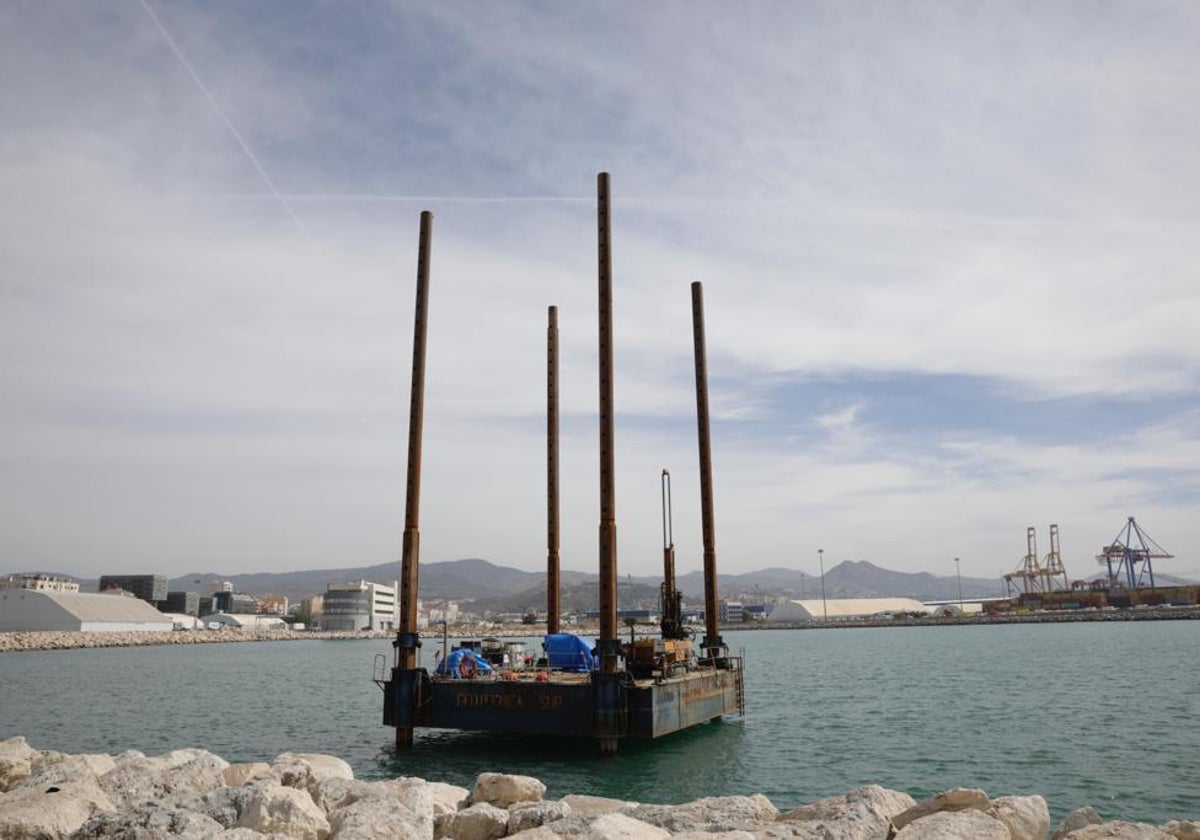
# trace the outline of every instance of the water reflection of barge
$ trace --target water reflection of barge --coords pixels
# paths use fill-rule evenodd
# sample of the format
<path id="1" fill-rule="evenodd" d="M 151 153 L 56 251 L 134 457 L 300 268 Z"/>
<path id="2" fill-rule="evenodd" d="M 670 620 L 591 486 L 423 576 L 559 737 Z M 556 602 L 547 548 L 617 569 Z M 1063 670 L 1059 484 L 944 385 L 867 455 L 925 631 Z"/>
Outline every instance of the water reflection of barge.
<path id="1" fill-rule="evenodd" d="M 602 751 L 614 752 L 622 738 L 655 738 L 744 710 L 742 657 L 732 655 L 719 634 L 703 298 L 701 283 L 691 284 L 704 555 L 706 634 L 697 648 L 682 621 L 682 600 L 675 584 L 673 540 L 670 531 L 670 475 L 663 473 L 664 564 L 662 637 L 622 641 L 618 636 L 612 357 L 612 299 L 608 174 L 598 176 L 600 447 L 600 632 L 593 661 L 587 668 L 561 667 L 549 656 L 544 667 L 493 667 L 439 668 L 430 673 L 419 661 L 420 638 L 417 631 L 418 529 L 428 280 L 432 215 L 426 212 L 421 217 L 409 439 L 408 482 L 401 580 L 400 628 L 395 641 L 395 661 L 389 673 L 375 675 L 384 693 L 384 724 L 396 727 L 396 746 L 411 746 L 415 727 L 594 737 Z M 548 333 L 548 470 L 547 639 L 559 635 L 558 420 L 558 344 L 556 307 L 550 306 Z"/>

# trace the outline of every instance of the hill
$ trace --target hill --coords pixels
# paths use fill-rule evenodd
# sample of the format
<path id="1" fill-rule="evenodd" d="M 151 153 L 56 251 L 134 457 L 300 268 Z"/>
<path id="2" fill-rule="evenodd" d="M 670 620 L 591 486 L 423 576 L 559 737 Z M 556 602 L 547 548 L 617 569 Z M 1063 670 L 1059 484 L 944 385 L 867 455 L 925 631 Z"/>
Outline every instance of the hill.
<path id="1" fill-rule="evenodd" d="M 545 574 L 501 566 L 479 558 L 421 564 L 420 593 L 422 598 L 475 601 L 478 608 L 503 613 L 545 609 Z M 384 583 L 395 581 L 399 574 L 398 561 L 368 566 L 322 569 L 280 573 L 253 573 L 224 575 L 211 572 L 195 573 L 169 579 L 169 589 L 208 592 L 228 580 L 236 591 L 251 594 L 281 594 L 294 602 L 324 591 L 328 584 L 364 580 Z M 909 573 L 889 570 L 865 561 L 842 561 L 825 572 L 825 597 L 911 597 L 920 600 L 952 600 L 958 597 L 960 581 L 955 575 L 938 576 L 927 572 Z M 790 568 L 772 567 L 751 572 L 718 576 L 718 591 L 722 598 L 752 602 L 775 597 L 820 598 L 821 577 Z M 574 570 L 562 570 L 563 607 L 575 610 L 595 610 L 598 599 L 598 574 Z M 661 579 L 651 576 L 621 576 L 617 589 L 620 608 L 655 608 Z M 1004 597 L 1001 579 L 964 577 L 960 579 L 963 598 Z M 678 585 L 690 605 L 703 600 L 702 572 L 695 571 L 679 576 Z M 1155 576 L 1159 586 L 1196 584 L 1190 580 L 1160 573 Z M 96 591 L 98 580 L 81 580 L 82 591 Z"/>

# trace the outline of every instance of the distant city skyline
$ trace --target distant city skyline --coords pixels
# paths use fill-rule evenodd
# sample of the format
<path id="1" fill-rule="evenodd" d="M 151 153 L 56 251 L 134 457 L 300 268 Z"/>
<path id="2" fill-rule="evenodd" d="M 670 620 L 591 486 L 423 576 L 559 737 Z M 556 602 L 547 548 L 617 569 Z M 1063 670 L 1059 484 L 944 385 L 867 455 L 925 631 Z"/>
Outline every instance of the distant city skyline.
<path id="1" fill-rule="evenodd" d="M 674 531 L 681 574 L 701 566 L 689 283 L 704 280 L 713 429 L 717 556 L 723 574 L 780 565 L 805 571 L 857 559 L 900 571 L 996 578 L 1020 565 L 1030 524 L 1045 557 L 1050 523 L 1060 525 L 1063 558 L 1073 579 L 1100 570 L 1093 558 L 1132 515 L 1175 559 L 1154 564 L 1164 575 L 1200 576 L 1200 342 L 1196 342 L 1200 148 L 1200 5 L 1111 4 L 858 6 L 829 2 L 737 9 L 710 2 L 641 6 L 372 2 L 343 5 L 181 0 L 78 5 L 54 1 L 0 6 L 0 250 L 0 388 L 0 569 L 100 573 L 271 572 L 392 562 L 401 551 L 418 212 L 434 211 L 420 556 L 428 563 L 474 556 L 532 572 L 545 565 L 545 308 L 558 305 L 561 347 L 563 567 L 595 568 L 598 518 L 595 173 L 612 173 L 618 573 L 653 576 L 661 564 L 660 470 L 674 475 Z"/>

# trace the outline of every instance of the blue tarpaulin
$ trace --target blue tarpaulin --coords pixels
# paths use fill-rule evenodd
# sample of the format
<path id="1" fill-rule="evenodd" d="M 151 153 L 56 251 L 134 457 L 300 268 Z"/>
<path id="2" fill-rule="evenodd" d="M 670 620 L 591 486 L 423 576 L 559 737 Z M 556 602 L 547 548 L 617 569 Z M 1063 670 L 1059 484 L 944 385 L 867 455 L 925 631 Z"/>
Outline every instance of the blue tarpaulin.
<path id="1" fill-rule="evenodd" d="M 569 633 L 561 633 L 544 636 L 543 646 L 546 652 L 549 668 L 575 672 L 587 672 L 595 668 L 595 661 L 591 651 L 592 645 L 577 635 Z"/>
<path id="2" fill-rule="evenodd" d="M 445 676 L 448 672 L 451 677 L 461 677 L 462 660 L 468 656 L 473 662 L 478 675 L 489 675 L 493 674 L 493 668 L 482 656 L 467 648 L 461 648 L 451 652 L 444 660 L 438 663 L 435 673 Z"/>

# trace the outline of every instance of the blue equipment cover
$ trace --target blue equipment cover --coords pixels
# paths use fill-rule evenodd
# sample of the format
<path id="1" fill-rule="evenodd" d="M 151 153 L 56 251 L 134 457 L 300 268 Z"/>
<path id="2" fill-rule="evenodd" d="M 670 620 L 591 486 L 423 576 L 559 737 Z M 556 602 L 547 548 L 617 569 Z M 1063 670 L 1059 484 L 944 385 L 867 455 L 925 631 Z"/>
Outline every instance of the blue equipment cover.
<path id="1" fill-rule="evenodd" d="M 547 663 L 550 668 L 573 672 L 586 672 L 595 669 L 595 659 L 592 653 L 592 645 L 577 635 L 569 633 L 546 634 L 543 644 L 547 657 Z"/>
<path id="2" fill-rule="evenodd" d="M 492 667 L 482 656 L 467 648 L 461 648 L 451 652 L 446 658 L 438 663 L 436 673 L 440 675 L 449 675 L 454 678 L 461 677 L 461 668 L 463 659 L 468 657 L 472 660 L 479 675 L 490 675 L 494 672 Z"/>

